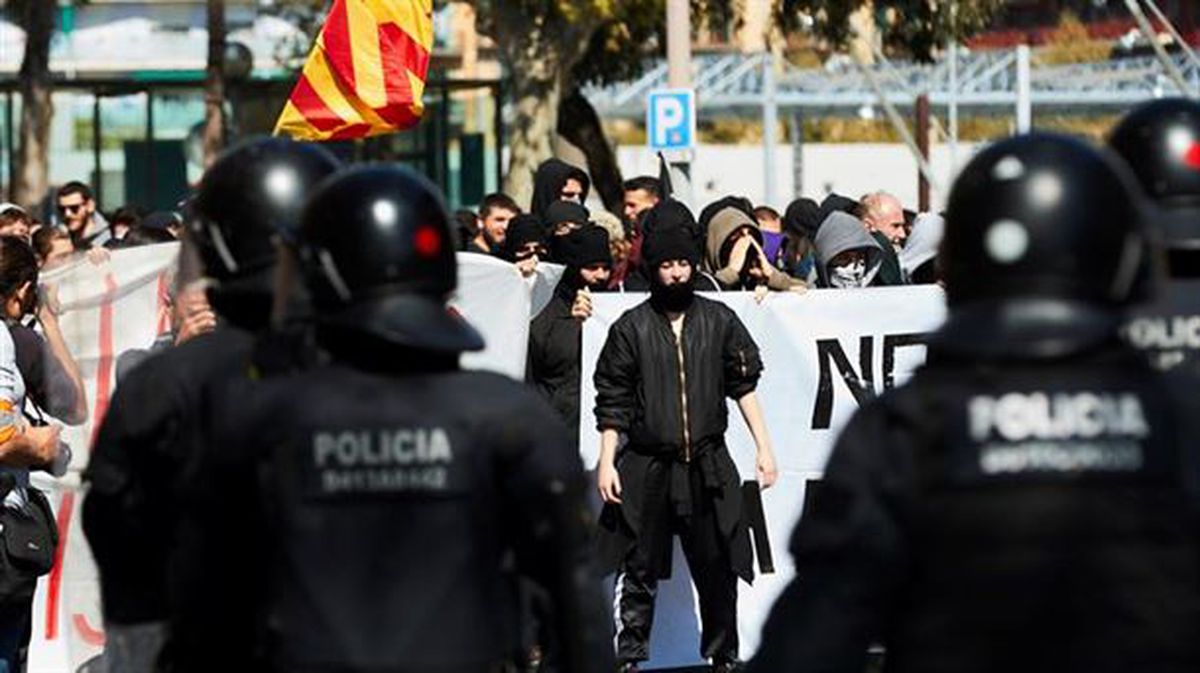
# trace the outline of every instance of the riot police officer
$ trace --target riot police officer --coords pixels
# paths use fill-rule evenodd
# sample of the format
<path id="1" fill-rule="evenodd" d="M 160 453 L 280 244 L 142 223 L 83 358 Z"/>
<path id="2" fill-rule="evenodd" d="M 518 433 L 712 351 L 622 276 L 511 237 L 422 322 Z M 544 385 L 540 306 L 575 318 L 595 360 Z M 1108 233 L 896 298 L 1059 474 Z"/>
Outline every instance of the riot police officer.
<path id="1" fill-rule="evenodd" d="M 1000 141 L 977 155 L 958 178 L 950 197 L 942 256 L 950 317 L 929 342 L 928 362 L 906 385 L 863 405 L 842 433 L 791 544 L 798 576 L 781 595 L 768 620 L 752 670 L 862 671 L 870 643 L 883 641 L 888 672 L 1051 671 L 1195 671 L 1200 663 L 1200 560 L 1196 511 L 1196 473 L 1194 405 L 1118 336 L 1123 307 L 1128 304 L 1145 246 L 1137 188 L 1119 166 L 1078 140 L 1038 133 Z"/>
<path id="2" fill-rule="evenodd" d="M 1200 103 L 1187 99 L 1174 98 L 1154 101 L 1135 108 L 1117 125 L 1108 143 L 1126 161 L 1155 207 L 1150 223 L 1166 249 L 1166 270 L 1169 280 L 1157 301 L 1138 310 L 1126 328 L 1126 335 L 1135 346 L 1147 352 L 1156 366 L 1162 369 L 1179 367 L 1193 374 L 1200 374 Z"/>
<path id="3" fill-rule="evenodd" d="M 277 237 L 297 228 L 299 208 L 313 187 L 340 167 L 336 159 L 319 147 L 278 139 L 258 139 L 230 148 L 205 174 L 191 208 L 187 246 L 194 247 L 210 282 L 207 294 L 220 322 L 216 330 L 158 354 L 131 371 L 118 387 L 102 425 L 84 477 L 91 486 L 83 506 L 83 526 L 99 568 L 103 609 L 108 635 L 107 658 L 111 670 L 149 671 L 167 634 L 170 597 L 168 571 L 180 542 L 179 495 L 185 465 L 197 450 L 196 427 L 206 391 L 214 381 L 249 374 L 253 335 L 267 327 L 271 308 Z M 224 556 L 206 549 L 204 562 L 221 564 Z M 236 642 L 226 641 L 219 645 L 224 652 L 236 650 Z M 198 649 L 214 649 L 212 642 Z"/>
<path id="4" fill-rule="evenodd" d="M 483 338 L 445 304 L 456 285 L 456 263 L 449 216 L 434 185 L 401 167 L 364 167 L 339 175 L 316 192 L 304 209 L 299 264 L 312 306 L 316 344 L 323 352 L 322 362 L 289 377 L 231 382 L 211 445 L 225 448 L 202 482 L 212 484 L 211 503 L 239 501 L 258 526 L 252 538 L 263 541 L 262 559 L 246 564 L 259 588 L 249 604 L 229 608 L 257 615 L 255 671 L 490 671 L 513 659 L 519 646 L 512 570 L 540 581 L 551 594 L 564 671 L 612 670 L 607 618 L 589 556 L 584 472 L 566 427 L 532 390 L 501 375 L 460 370 L 459 354 L 483 348 Z M 220 541 L 226 528 L 214 519 L 206 539 Z M 510 551 L 516 566 L 505 569 Z"/>

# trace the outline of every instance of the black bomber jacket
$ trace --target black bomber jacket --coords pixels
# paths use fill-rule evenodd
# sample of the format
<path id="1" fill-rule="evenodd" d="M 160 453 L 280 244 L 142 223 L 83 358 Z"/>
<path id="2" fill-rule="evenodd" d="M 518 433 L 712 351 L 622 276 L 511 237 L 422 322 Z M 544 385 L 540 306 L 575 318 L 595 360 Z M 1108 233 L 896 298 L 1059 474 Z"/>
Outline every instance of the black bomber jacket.
<path id="1" fill-rule="evenodd" d="M 721 437 L 727 428 L 727 398 L 736 400 L 755 390 L 763 368 L 758 348 L 738 316 L 724 304 L 698 296 L 685 313 L 681 348 L 666 317 L 647 301 L 626 312 L 612 325 L 597 364 L 594 380 L 597 394 L 595 412 L 598 430 L 614 429 L 627 434 L 630 445 L 649 452 L 680 452 L 685 460 L 699 443 Z"/>

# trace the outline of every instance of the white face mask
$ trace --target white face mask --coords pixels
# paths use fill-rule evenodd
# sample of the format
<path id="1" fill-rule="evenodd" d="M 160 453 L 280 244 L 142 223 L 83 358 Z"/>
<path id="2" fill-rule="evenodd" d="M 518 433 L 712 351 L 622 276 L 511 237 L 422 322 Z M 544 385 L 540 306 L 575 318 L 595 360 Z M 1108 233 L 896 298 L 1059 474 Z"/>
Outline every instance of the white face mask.
<path id="1" fill-rule="evenodd" d="M 849 264 L 840 266 L 835 266 L 830 268 L 830 285 L 836 288 L 857 288 L 863 286 L 866 272 L 866 266 L 865 261 L 860 260 Z"/>

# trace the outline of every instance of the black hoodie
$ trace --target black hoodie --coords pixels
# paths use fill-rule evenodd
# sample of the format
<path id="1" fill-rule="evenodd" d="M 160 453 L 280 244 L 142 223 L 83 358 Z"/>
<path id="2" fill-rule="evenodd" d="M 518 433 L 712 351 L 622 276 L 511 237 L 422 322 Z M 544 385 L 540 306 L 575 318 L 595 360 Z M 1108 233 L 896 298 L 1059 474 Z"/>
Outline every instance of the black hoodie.
<path id="1" fill-rule="evenodd" d="M 567 181 L 572 178 L 578 180 L 582 186 L 582 192 L 581 201 L 585 202 L 590 188 L 590 180 L 583 170 L 558 159 L 550 159 L 539 165 L 534 178 L 534 191 L 529 212 L 539 217 L 543 222 L 547 221 L 546 210 L 552 203 L 561 200 L 560 194 Z"/>

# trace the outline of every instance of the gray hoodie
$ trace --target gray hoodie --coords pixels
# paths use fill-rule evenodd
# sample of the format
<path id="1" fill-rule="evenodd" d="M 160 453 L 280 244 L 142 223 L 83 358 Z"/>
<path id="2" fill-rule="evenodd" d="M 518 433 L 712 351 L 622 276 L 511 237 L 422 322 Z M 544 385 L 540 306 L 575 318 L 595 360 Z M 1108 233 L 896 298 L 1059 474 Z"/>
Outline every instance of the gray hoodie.
<path id="1" fill-rule="evenodd" d="M 944 228 L 944 219 L 936 213 L 921 213 L 915 219 L 912 231 L 899 255 L 899 260 L 906 282 L 911 282 L 910 277 L 915 270 L 936 256 L 943 236 Z"/>
<path id="2" fill-rule="evenodd" d="M 829 213 L 818 229 L 814 241 L 817 257 L 818 281 L 820 287 L 832 287 L 830 280 L 832 274 L 828 264 L 838 255 L 849 250 L 864 249 L 868 252 L 865 273 L 861 286 L 868 286 L 879 271 L 882 252 L 878 244 L 868 232 L 864 223 L 852 215 L 839 211 Z"/>

